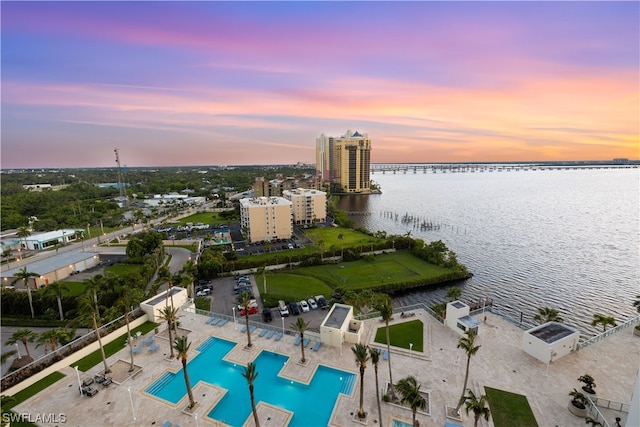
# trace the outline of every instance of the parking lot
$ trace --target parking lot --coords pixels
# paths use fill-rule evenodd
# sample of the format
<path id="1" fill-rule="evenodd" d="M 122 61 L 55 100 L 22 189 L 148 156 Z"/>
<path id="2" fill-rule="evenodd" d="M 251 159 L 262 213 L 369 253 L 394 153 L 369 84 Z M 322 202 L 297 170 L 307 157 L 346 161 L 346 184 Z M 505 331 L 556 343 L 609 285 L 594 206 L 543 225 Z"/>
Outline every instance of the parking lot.
<path id="1" fill-rule="evenodd" d="M 237 282 L 234 277 L 227 277 L 212 280 L 213 289 L 210 297 L 211 301 L 211 311 L 232 316 L 234 312 L 233 308 L 235 307 L 235 316 L 241 321 L 238 308 L 238 296 L 234 290 L 234 286 Z M 291 329 L 290 325 L 296 322 L 297 317 L 302 317 L 309 323 L 309 330 L 314 331 L 318 331 L 322 322 L 328 311 L 319 308 L 305 313 L 301 312 L 298 316 L 291 314 L 287 317 L 284 317 L 284 324 L 286 329 Z M 258 313 L 250 315 L 250 320 L 257 322 L 262 322 L 262 313 L 263 305 L 260 291 L 253 275 L 249 275 L 251 293 L 258 303 Z M 272 314 L 272 325 L 282 327 L 282 318 L 277 307 L 270 307 Z M 263 282 L 258 285 L 263 286 Z M 268 282 L 267 284 L 267 293 L 268 291 Z"/>

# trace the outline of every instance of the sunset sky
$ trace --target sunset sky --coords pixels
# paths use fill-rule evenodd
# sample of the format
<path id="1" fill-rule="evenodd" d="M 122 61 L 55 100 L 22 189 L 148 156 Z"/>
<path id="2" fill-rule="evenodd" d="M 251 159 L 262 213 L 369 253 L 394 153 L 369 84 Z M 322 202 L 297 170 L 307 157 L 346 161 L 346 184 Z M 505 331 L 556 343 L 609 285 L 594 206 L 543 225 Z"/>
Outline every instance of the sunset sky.
<path id="1" fill-rule="evenodd" d="M 115 166 L 113 149 L 118 146 L 122 164 L 133 166 L 278 164 L 315 161 L 315 138 L 322 133 L 339 136 L 349 129 L 368 134 L 372 141 L 372 162 L 422 162 L 600 160 L 622 157 L 640 159 L 639 38 L 640 7 L 638 2 L 140 2 L 1 2 L 2 168 Z"/>

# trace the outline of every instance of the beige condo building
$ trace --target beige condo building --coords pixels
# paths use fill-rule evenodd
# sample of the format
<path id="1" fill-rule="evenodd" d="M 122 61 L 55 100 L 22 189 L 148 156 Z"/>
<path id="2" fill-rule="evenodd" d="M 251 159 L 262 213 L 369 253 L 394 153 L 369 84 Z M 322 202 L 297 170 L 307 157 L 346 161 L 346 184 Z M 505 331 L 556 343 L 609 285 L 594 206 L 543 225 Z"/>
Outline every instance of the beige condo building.
<path id="1" fill-rule="evenodd" d="M 271 241 L 275 239 L 288 239 L 292 237 L 292 202 L 282 197 L 258 197 L 256 198 L 244 198 L 240 200 L 241 228 L 246 231 L 248 242 L 267 241 Z"/>
<path id="2" fill-rule="evenodd" d="M 316 141 L 316 172 L 322 183 L 330 183 L 332 190 L 338 193 L 356 193 L 366 194 L 370 193 L 370 165 L 371 141 L 368 135 L 348 130 L 345 134 L 339 137 L 332 137 L 322 134 Z"/>
<path id="3" fill-rule="evenodd" d="M 283 191 L 283 197 L 290 201 L 292 205 L 293 222 L 298 225 L 313 224 L 316 222 L 325 222 L 326 218 L 326 193 L 320 190 L 299 188 L 292 190 L 287 190 Z"/>

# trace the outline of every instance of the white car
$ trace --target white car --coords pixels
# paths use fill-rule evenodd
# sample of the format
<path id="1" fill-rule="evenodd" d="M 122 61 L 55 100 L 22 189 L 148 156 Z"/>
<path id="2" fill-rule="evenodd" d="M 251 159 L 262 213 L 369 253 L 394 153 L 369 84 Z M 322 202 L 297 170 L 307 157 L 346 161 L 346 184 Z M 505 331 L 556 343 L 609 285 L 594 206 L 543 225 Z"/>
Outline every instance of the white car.
<path id="1" fill-rule="evenodd" d="M 310 309 L 308 304 L 307 301 L 303 300 L 301 300 L 299 304 L 302 312 L 309 312 Z"/>
<path id="2" fill-rule="evenodd" d="M 310 308 L 314 310 L 318 308 L 316 301 L 312 298 L 309 298 L 308 300 L 308 304 Z"/>
<path id="3" fill-rule="evenodd" d="M 211 289 L 207 288 L 201 290 L 196 293 L 196 296 L 201 297 L 207 296 L 211 295 Z"/>

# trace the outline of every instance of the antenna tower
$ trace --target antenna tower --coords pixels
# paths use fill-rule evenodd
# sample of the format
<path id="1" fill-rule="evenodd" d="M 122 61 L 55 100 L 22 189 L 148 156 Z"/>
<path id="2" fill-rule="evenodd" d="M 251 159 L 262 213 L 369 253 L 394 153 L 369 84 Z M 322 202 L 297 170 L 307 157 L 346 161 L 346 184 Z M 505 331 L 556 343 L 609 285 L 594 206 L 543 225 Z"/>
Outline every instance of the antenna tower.
<path id="1" fill-rule="evenodd" d="M 117 180 L 118 180 L 117 184 L 120 196 L 125 204 L 127 199 L 123 180 L 121 166 L 119 158 L 119 153 L 118 148 L 115 148 L 114 151 L 115 155 L 115 159 L 117 166 Z"/>

